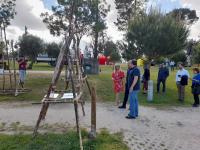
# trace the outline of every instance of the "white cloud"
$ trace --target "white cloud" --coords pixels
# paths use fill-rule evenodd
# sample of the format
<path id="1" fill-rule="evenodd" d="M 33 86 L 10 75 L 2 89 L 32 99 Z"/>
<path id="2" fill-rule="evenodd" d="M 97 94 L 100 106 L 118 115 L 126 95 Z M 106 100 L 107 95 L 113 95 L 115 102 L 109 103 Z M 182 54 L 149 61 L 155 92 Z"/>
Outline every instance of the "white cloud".
<path id="1" fill-rule="evenodd" d="M 118 40 L 122 40 L 123 38 L 123 33 L 119 31 L 115 24 L 113 23 L 117 21 L 117 11 L 115 7 L 116 7 L 115 2 L 114 4 L 114 0 L 107 0 L 107 2 L 110 6 L 111 4 L 111 10 L 108 14 L 107 19 L 107 28 L 108 26 L 107 32 L 108 36 L 110 36 L 113 40 L 114 41 L 116 42 Z"/>
<path id="2" fill-rule="evenodd" d="M 11 25 L 7 28 L 8 38 L 8 39 L 12 39 L 17 40 L 19 36 L 20 36 L 24 33 L 24 29 L 26 25 L 28 28 L 28 32 L 41 38 L 45 41 L 47 42 L 54 41 L 59 41 L 59 38 L 53 37 L 49 32 L 49 31 L 45 25 L 42 21 L 42 19 L 39 15 L 43 12 L 50 12 L 49 10 L 45 8 L 43 2 L 40 0 L 33 0 L 35 1 L 29 0 L 16 0 L 16 10 L 17 14 L 14 19 L 14 20 L 11 21 Z"/>
<path id="3" fill-rule="evenodd" d="M 181 0 L 182 6 L 184 7 L 193 9 L 197 11 L 197 14 L 200 19 L 200 2 L 199 0 Z M 191 29 L 190 38 L 195 39 L 199 39 L 200 37 L 200 20 L 199 21 L 195 23 L 195 24 L 191 26 Z"/>

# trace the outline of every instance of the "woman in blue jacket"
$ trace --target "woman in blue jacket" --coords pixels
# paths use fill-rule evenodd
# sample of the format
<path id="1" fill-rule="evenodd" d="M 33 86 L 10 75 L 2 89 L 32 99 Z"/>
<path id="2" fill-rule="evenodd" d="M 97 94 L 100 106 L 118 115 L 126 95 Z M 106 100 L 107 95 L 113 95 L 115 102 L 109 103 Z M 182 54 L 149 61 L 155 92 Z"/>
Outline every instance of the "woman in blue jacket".
<path id="1" fill-rule="evenodd" d="M 194 97 L 194 102 L 193 107 L 199 107 L 199 102 L 200 88 L 200 70 L 198 68 L 194 68 L 193 70 L 194 76 L 192 80 L 192 93 Z"/>

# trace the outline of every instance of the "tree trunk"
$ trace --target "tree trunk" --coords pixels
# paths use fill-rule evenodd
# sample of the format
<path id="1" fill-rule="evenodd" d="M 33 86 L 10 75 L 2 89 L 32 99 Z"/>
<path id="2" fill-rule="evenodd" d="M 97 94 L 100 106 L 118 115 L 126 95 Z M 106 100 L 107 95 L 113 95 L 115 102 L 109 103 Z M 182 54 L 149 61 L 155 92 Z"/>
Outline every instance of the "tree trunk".
<path id="1" fill-rule="evenodd" d="M 97 59 L 98 55 L 98 42 L 99 34 L 96 30 L 95 37 L 94 50 L 94 59 Z"/>

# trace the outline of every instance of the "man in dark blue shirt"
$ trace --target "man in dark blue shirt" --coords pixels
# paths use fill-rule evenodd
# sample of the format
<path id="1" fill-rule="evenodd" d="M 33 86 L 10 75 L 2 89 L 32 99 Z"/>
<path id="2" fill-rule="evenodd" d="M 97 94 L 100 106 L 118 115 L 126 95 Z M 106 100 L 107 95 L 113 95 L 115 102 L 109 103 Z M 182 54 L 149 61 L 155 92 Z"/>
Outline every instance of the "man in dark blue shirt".
<path id="1" fill-rule="evenodd" d="M 128 82 L 129 94 L 130 108 L 130 112 L 126 118 L 129 119 L 136 119 L 134 118 L 138 117 L 138 95 L 140 88 L 140 71 L 137 67 L 137 62 L 136 60 L 132 60 L 132 70 L 131 70 L 129 75 L 128 78 Z"/>
<path id="2" fill-rule="evenodd" d="M 121 106 L 118 107 L 121 109 L 125 109 L 126 108 L 127 100 L 128 102 L 129 93 L 128 82 L 128 78 L 130 73 L 132 69 L 132 61 L 131 59 L 128 63 L 128 68 L 126 76 L 125 90 L 124 98 L 123 103 Z"/>
<path id="3" fill-rule="evenodd" d="M 160 86 L 161 82 L 163 86 L 162 92 L 165 93 L 166 89 L 166 82 L 167 78 L 169 75 L 169 71 L 167 67 L 163 64 L 161 64 L 159 69 L 157 83 L 157 93 L 161 92 L 160 91 Z"/>

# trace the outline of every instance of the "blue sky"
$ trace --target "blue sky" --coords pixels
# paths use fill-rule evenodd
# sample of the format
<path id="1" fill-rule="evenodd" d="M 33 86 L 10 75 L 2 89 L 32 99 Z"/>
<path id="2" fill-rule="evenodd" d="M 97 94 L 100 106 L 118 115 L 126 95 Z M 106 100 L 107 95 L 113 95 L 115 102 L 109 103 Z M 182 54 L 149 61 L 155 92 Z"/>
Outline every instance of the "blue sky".
<path id="1" fill-rule="evenodd" d="M 167 13 L 170 11 L 171 11 L 176 8 L 180 8 L 185 6 L 191 8 L 189 9 L 193 9 L 197 10 L 197 15 L 200 16 L 200 0 L 149 0 L 147 7 L 150 8 L 151 6 L 155 7 L 160 8 L 162 12 Z M 107 26 L 108 24 L 108 33 L 110 33 L 110 36 L 113 37 L 114 41 L 119 40 L 123 37 L 122 34 L 117 29 L 113 22 L 116 20 L 116 16 L 117 16 L 116 12 L 114 9 L 114 7 L 110 7 L 112 8 L 110 13 L 108 15 Z M 190 36 L 193 38 L 197 39 L 200 38 L 200 29 L 199 31 L 200 25 L 200 20 L 192 26 L 191 27 L 191 32 Z M 45 8 L 49 9 L 50 11 L 52 5 L 56 5 L 57 1 L 58 0 L 42 0 L 44 4 Z M 113 6 L 114 6 L 114 0 L 106 0 L 107 2 Z M 117 36 L 116 34 L 117 32 Z"/>
<path id="2" fill-rule="evenodd" d="M 175 8 L 180 8 L 181 6 L 180 0 L 150 0 L 149 5 L 148 3 L 149 8 L 151 5 L 160 7 L 163 12 L 168 12 L 174 9 Z M 45 7 L 49 9 L 51 9 L 51 6 L 56 4 L 56 0 L 43 0 L 44 2 Z"/>
<path id="3" fill-rule="evenodd" d="M 176 8 L 178 8 L 182 7 L 180 0 L 150 0 L 149 4 L 148 5 L 148 6 L 152 5 L 153 6 L 160 7 L 163 12 L 168 12 Z"/>
<path id="4" fill-rule="evenodd" d="M 56 0 L 43 0 L 44 4 L 46 8 L 51 9 L 51 5 L 52 6 L 56 4 Z"/>

